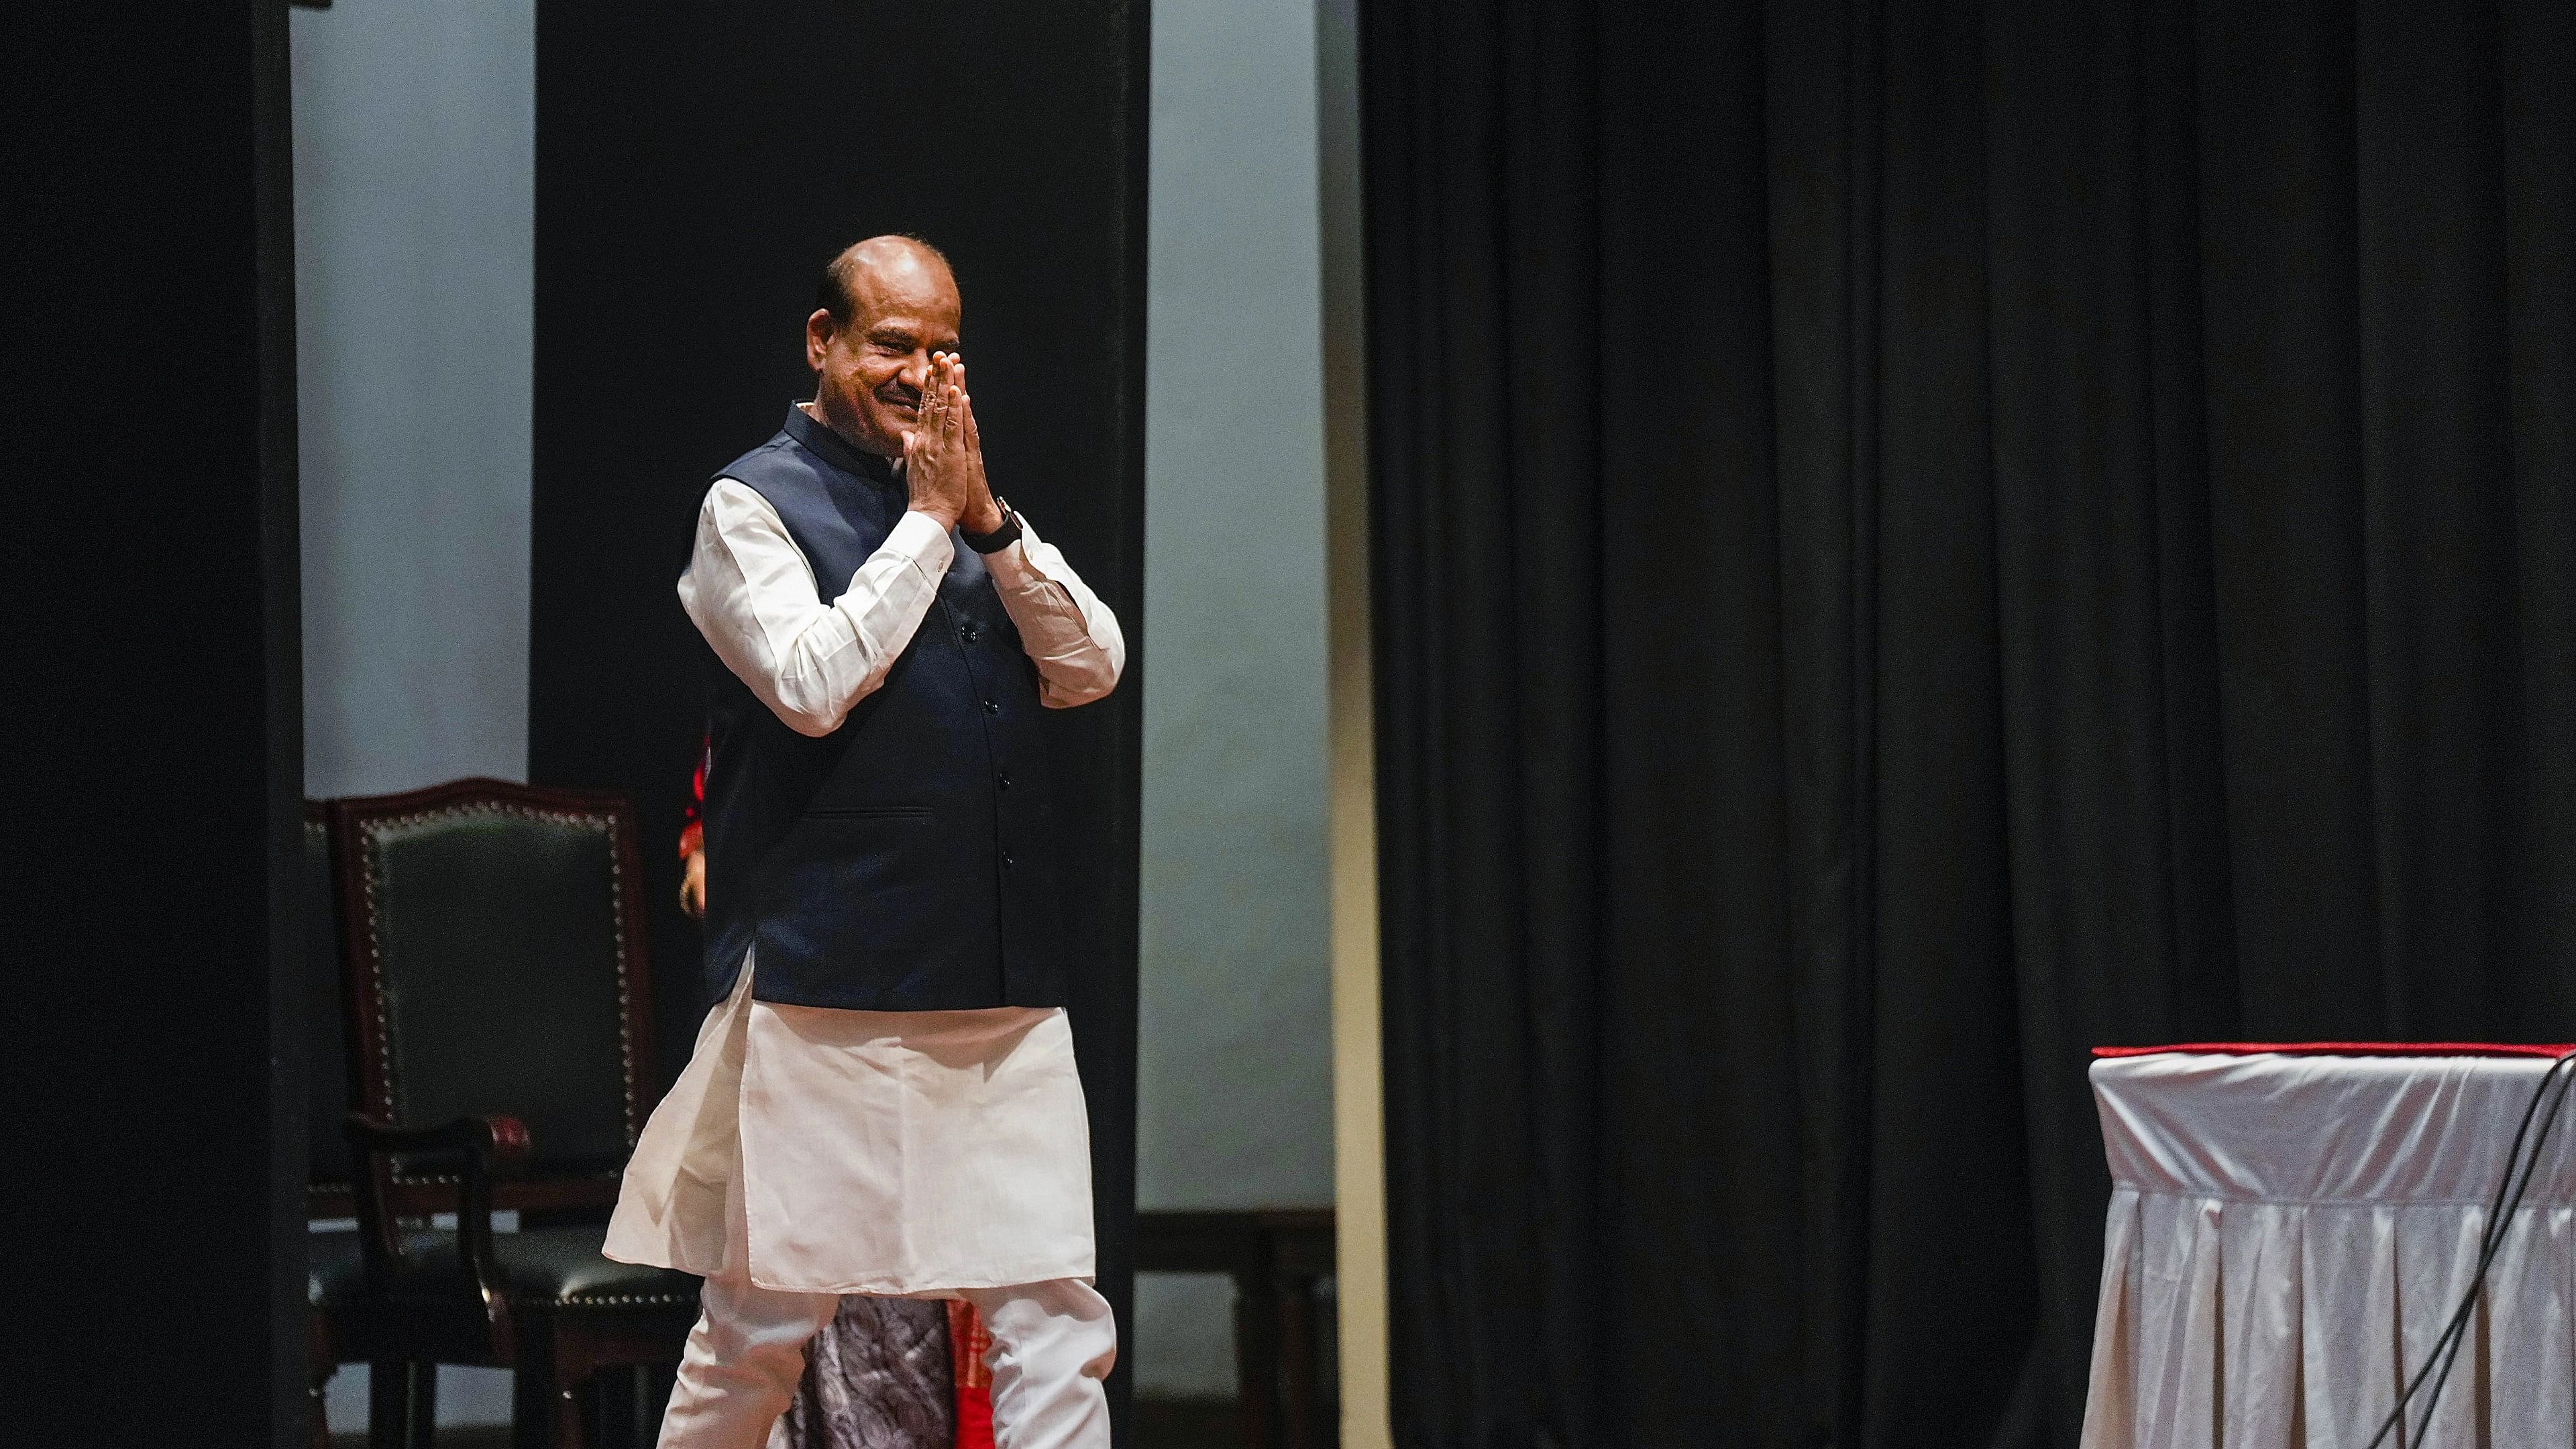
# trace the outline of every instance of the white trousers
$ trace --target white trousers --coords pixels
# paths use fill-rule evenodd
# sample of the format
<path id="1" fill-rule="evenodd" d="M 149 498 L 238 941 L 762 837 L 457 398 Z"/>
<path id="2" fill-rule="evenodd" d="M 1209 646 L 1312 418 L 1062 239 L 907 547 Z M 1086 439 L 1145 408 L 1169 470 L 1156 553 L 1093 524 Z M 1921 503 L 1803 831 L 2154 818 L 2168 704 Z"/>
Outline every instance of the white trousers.
<path id="1" fill-rule="evenodd" d="M 1116 1334 L 1110 1306 L 1089 1283 L 1077 1278 L 999 1288 L 955 1290 L 979 1312 L 992 1338 L 992 1396 L 996 1449 L 1109 1449 L 1112 1438 L 1103 1382 L 1116 1360 Z M 705 1280 L 700 1317 L 689 1337 L 659 1438 L 660 1449 L 761 1449 L 802 1376 L 806 1345 L 837 1313 L 838 1295 L 773 1291 L 731 1276 Z"/>

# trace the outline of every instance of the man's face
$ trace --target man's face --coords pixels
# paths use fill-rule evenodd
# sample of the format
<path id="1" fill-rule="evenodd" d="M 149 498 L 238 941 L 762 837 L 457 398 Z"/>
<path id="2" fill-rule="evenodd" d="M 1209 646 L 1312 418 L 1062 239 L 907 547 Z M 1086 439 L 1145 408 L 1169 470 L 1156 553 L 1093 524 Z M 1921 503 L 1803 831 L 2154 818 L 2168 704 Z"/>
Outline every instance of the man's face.
<path id="1" fill-rule="evenodd" d="M 914 427 L 933 352 L 956 352 L 962 308 L 958 291 L 946 267 L 925 251 L 891 250 L 862 259 L 852 280 L 852 317 L 846 326 L 835 324 L 829 312 L 818 309 L 808 320 L 808 362 L 817 371 L 817 405 L 826 422 L 870 451 L 889 458 L 902 455 L 904 432 Z"/>

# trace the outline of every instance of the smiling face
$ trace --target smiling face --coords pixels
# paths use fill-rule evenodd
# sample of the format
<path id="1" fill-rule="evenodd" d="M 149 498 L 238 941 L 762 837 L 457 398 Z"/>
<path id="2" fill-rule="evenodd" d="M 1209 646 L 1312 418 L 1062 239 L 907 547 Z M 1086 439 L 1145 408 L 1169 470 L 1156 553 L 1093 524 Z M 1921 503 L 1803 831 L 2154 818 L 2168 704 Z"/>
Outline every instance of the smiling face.
<path id="1" fill-rule="evenodd" d="M 913 427 L 933 352 L 956 352 L 963 305 L 950 269 L 934 250 L 906 237 L 879 237 L 855 245 L 833 261 L 825 291 L 844 307 L 819 306 L 807 322 L 808 363 L 817 372 L 816 406 L 824 422 L 859 447 L 884 457 L 901 456 L 904 432 Z"/>

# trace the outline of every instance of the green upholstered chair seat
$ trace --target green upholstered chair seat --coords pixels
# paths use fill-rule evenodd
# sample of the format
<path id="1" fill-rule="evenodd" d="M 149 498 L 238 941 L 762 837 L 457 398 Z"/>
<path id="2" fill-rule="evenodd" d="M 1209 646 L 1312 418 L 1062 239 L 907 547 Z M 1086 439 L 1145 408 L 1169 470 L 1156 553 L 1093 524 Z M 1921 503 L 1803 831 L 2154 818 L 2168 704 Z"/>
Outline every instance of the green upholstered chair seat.
<path id="1" fill-rule="evenodd" d="M 513 1303 L 562 1309 L 680 1307 L 696 1304 L 700 1279 L 670 1270 L 619 1263 L 600 1256 L 603 1227 L 546 1228 L 494 1235 L 495 1253 Z M 453 1300 L 462 1272 L 454 1232 L 424 1232 L 406 1235 L 404 1261 L 393 1284 L 396 1298 L 412 1297 L 404 1289 L 417 1283 L 423 1297 Z M 309 1290 L 315 1302 L 353 1302 L 360 1293 L 361 1269 L 355 1233 L 317 1234 Z M 345 1251 L 326 1258 L 320 1239 L 346 1238 Z"/>
<path id="2" fill-rule="evenodd" d="M 308 1238 L 308 1305 L 328 1309 L 354 1300 L 358 1294 L 361 1271 L 359 1237 L 353 1229 L 311 1233 Z"/>

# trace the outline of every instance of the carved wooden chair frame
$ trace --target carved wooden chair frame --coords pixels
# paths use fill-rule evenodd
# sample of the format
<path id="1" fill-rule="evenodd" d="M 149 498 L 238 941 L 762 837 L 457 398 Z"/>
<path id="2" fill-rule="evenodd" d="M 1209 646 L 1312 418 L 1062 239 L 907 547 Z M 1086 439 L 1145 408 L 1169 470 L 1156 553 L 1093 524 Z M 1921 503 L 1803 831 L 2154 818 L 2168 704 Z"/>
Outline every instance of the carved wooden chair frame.
<path id="1" fill-rule="evenodd" d="M 373 1402 L 404 1421 L 412 1444 L 429 1444 L 428 1362 L 468 1362 L 515 1369 L 518 1443 L 575 1446 L 584 1438 L 578 1391 L 601 1367 L 678 1361 L 681 1335 L 696 1312 L 695 1292 L 568 1314 L 514 1312 L 495 1253 L 490 1214 L 507 1209 L 535 1216 L 587 1215 L 615 1204 L 618 1171 L 523 1179 L 511 1175 L 531 1154 L 527 1129 L 507 1115 L 403 1127 L 391 1059 L 376 885 L 374 830 L 384 825 L 451 815 L 499 813 L 597 829 L 608 835 L 614 890 L 625 1148 L 631 1153 L 652 1104 L 653 1025 L 641 863 L 634 810 L 624 797 L 472 778 L 396 795 L 333 800 L 328 807 L 354 1086 L 365 1109 L 349 1114 L 345 1128 L 360 1166 L 352 1196 L 372 1302 L 365 1326 L 338 1328 L 344 1340 L 361 1339 L 375 1375 L 400 1375 L 409 1386 L 378 1385 Z M 394 1303 L 386 1290 L 402 1256 L 402 1221 L 456 1212 L 462 1274 L 451 1295 L 434 1304 Z M 379 1431 L 379 1446 L 397 1442 Z"/>

